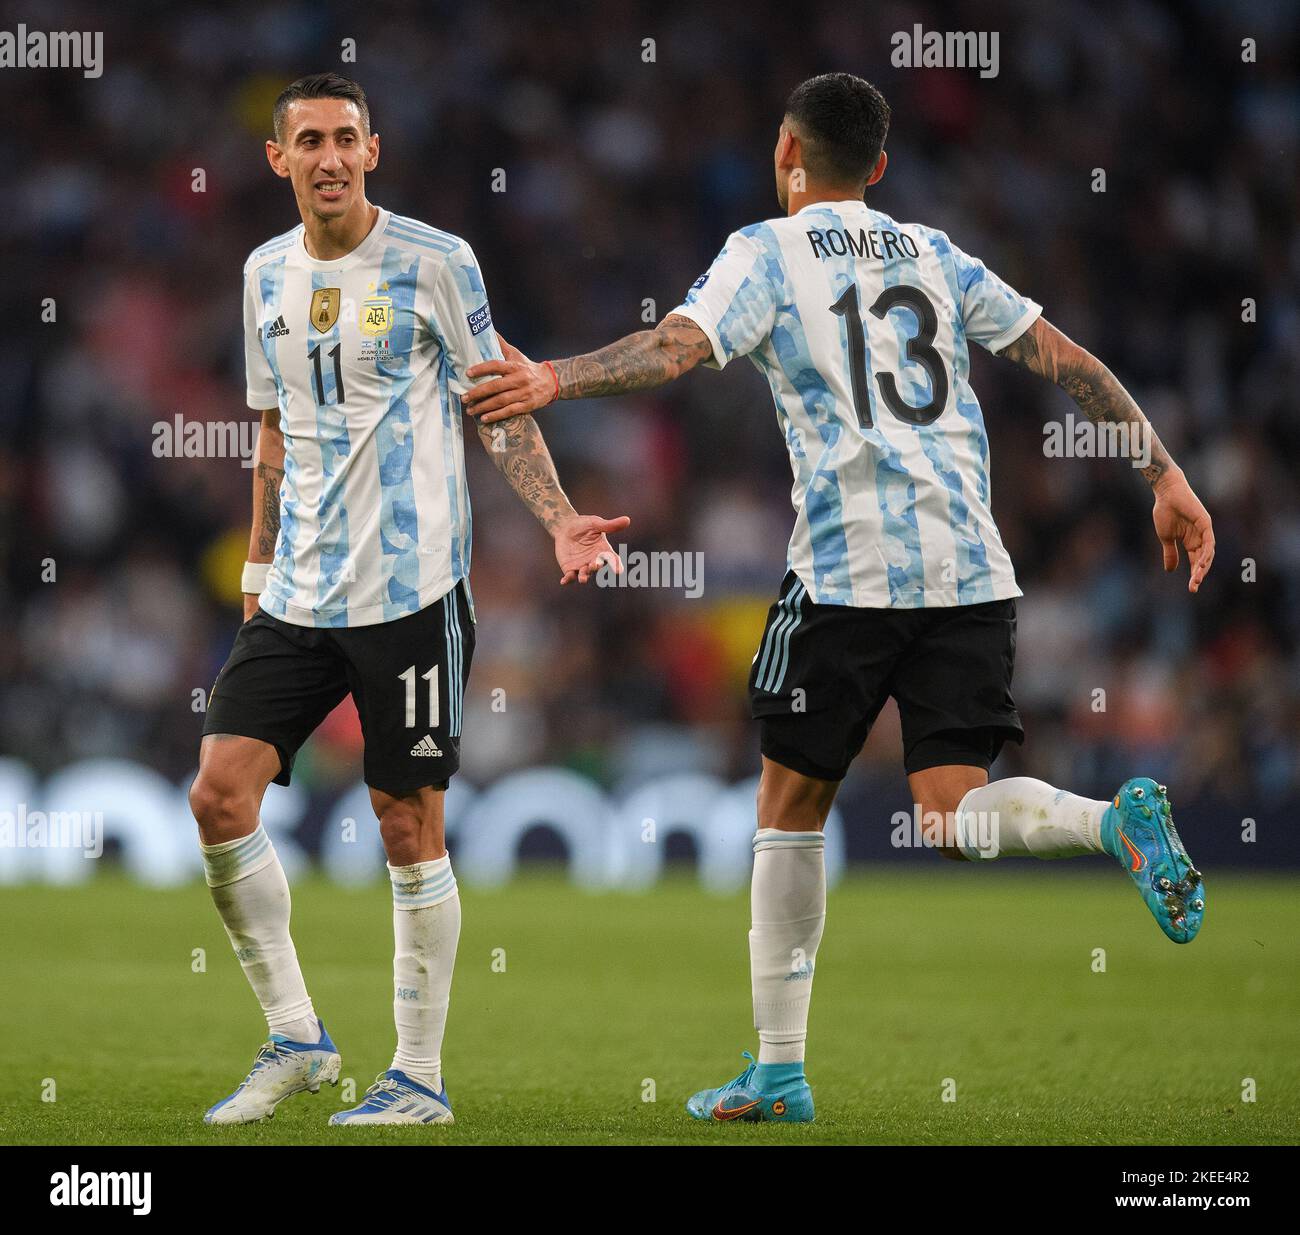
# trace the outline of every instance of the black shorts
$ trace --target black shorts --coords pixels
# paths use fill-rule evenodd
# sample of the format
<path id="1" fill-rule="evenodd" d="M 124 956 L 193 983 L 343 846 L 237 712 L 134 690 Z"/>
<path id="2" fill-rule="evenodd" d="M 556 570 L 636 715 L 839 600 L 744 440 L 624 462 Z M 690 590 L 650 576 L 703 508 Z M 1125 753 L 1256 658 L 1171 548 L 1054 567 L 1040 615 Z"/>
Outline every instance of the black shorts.
<path id="1" fill-rule="evenodd" d="M 364 779 L 368 786 L 401 797 L 427 786 L 443 788 L 459 767 L 463 696 L 475 643 L 474 623 L 463 582 L 441 599 L 410 616 L 361 627 L 315 628 L 286 623 L 259 609 L 238 631 L 233 648 L 211 691 L 203 734 L 231 734 L 255 738 L 276 746 L 282 766 L 274 782 L 288 785 L 294 756 L 307 738 L 350 691 L 357 706 L 364 740 Z"/>
<path id="2" fill-rule="evenodd" d="M 901 718 L 905 769 L 910 773 L 950 763 L 988 768 L 1006 740 L 1023 742 L 1023 729 L 1010 691 L 1015 649 L 1016 612 L 1014 599 L 951 607 L 917 609 L 861 608 L 813 603 L 793 571 L 783 582 L 780 599 L 770 609 L 764 635 L 750 675 L 751 713 L 760 723 L 763 755 L 808 777 L 841 781 L 888 697 L 896 698 Z"/>

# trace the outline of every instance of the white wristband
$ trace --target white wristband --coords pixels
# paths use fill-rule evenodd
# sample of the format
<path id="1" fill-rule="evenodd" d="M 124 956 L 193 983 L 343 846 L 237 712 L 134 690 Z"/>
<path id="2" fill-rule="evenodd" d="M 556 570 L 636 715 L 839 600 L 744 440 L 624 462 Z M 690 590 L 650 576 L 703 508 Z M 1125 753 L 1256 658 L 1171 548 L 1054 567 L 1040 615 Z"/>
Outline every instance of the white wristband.
<path id="1" fill-rule="evenodd" d="M 241 578 L 241 591 L 245 594 L 260 595 L 265 588 L 270 566 L 270 563 L 245 562 Z"/>

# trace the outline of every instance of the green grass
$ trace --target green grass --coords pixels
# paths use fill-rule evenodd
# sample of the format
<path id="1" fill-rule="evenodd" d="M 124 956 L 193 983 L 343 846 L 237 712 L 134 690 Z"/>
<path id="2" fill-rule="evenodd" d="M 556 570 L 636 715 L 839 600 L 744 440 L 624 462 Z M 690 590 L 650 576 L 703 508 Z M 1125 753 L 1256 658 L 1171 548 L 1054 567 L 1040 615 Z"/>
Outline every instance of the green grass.
<path id="1" fill-rule="evenodd" d="M 425 1142 L 470 1143 L 1296 1143 L 1300 1110 L 1300 937 L 1294 926 L 1300 879 L 1210 875 L 1208 926 L 1191 947 L 1167 943 L 1118 872 L 1008 863 L 990 871 L 937 864 L 925 870 L 860 874 L 833 892 L 815 987 L 808 1072 L 817 1096 L 818 1122 L 800 1127 L 697 1125 L 681 1108 L 691 1090 L 730 1079 L 750 1046 L 746 897 L 715 899 L 681 878 L 644 895 L 585 895 L 551 874 L 532 875 L 499 892 L 462 888 L 464 922 L 444 1062 L 459 1123 L 451 1129 L 327 1129 L 326 1117 L 340 1105 L 341 1089 L 287 1100 L 272 1123 L 210 1130 L 199 1116 L 245 1074 L 265 1029 L 202 885 L 157 893 L 108 875 L 81 889 L 8 888 L 0 896 L 0 927 L 6 948 L 0 1016 L 0 1143 L 80 1144 Z M 350 892 L 316 880 L 295 888 L 295 939 L 312 994 L 343 1054 L 344 1072 L 361 1090 L 392 1058 L 390 905 L 385 886 Z M 193 948 L 207 949 L 207 972 L 191 972 Z M 1106 949 L 1106 973 L 1092 973 L 1092 949 Z M 944 1078 L 956 1080 L 957 1101 L 940 1101 Z M 1257 1102 L 1240 1100 L 1245 1077 L 1255 1078 Z M 506 973 L 492 972 L 493 949 L 505 948 Z M 44 1078 L 55 1080 L 57 1101 L 41 1101 Z M 645 1079 L 654 1080 L 658 1101 L 641 1100 Z"/>

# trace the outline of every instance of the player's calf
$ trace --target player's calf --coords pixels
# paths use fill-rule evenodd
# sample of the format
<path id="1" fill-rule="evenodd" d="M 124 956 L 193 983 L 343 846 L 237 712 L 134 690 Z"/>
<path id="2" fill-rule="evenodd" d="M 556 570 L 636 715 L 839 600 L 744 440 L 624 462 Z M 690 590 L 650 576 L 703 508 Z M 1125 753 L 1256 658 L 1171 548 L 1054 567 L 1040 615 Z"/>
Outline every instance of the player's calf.
<path id="1" fill-rule="evenodd" d="M 924 769 L 909 774 L 909 784 L 913 792 L 925 843 L 946 860 L 966 861 L 957 837 L 957 813 L 959 805 L 970 790 L 988 784 L 987 772 L 979 766 L 949 764 Z"/>

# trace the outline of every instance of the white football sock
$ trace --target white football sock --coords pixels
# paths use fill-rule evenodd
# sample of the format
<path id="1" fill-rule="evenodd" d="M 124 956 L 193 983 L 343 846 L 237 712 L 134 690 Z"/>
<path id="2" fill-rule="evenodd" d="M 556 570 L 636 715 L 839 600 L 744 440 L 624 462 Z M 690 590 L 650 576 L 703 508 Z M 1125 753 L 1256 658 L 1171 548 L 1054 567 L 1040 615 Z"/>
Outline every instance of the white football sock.
<path id="1" fill-rule="evenodd" d="M 291 907 L 289 886 L 270 839 L 260 822 L 255 830 L 245 837 L 211 846 L 200 844 L 207 884 L 237 957 L 263 1009 L 271 1032 L 279 1033 L 296 1042 L 317 1042 L 320 1038 L 319 1025 L 303 979 L 289 930 Z"/>
<path id="2" fill-rule="evenodd" d="M 824 833 L 758 829 L 753 844 L 755 852 L 751 894 L 752 928 L 749 934 L 754 1021 L 759 1037 L 759 1064 L 777 1064 L 803 1061 L 815 958 L 825 922 L 826 889 L 824 863 Z"/>
<path id="3" fill-rule="evenodd" d="M 441 1049 L 449 1003 L 449 996 L 461 923 L 461 905 L 448 854 L 439 859 L 400 867 L 389 866 L 394 898 L 394 1015 L 398 1042 L 391 1067 L 437 1093 L 441 1088 Z"/>
<path id="4" fill-rule="evenodd" d="M 1101 820 L 1109 802 L 1087 799 L 1030 777 L 1011 777 L 969 790 L 963 797 L 956 811 L 956 843 L 970 860 L 989 860 L 1002 856 L 1034 856 L 1045 860 L 1103 852 L 1100 835 Z"/>

